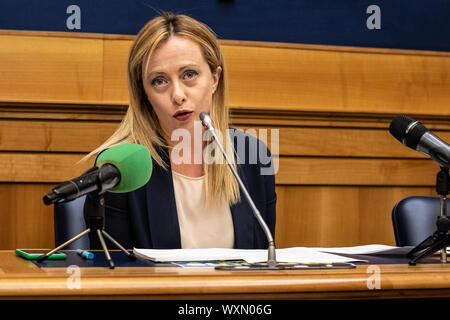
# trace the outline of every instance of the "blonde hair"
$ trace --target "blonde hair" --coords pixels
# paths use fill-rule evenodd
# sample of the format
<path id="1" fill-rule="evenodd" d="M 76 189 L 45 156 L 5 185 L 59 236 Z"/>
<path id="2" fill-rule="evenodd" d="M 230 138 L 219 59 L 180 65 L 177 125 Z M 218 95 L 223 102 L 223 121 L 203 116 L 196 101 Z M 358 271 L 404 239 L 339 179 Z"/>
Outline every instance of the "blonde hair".
<path id="1" fill-rule="evenodd" d="M 89 158 L 112 146 L 123 143 L 138 143 L 148 148 L 154 161 L 167 170 L 167 166 L 156 150 L 169 147 L 163 138 L 163 132 L 156 114 L 147 98 L 143 85 L 143 70 L 145 70 L 153 52 L 158 46 L 174 35 L 187 38 L 199 44 L 203 55 L 213 74 L 220 65 L 222 70 L 217 86 L 212 98 L 212 105 L 210 109 L 210 117 L 214 122 L 216 129 L 224 139 L 229 158 L 234 161 L 233 150 L 230 137 L 227 131 L 229 123 L 229 109 L 226 103 L 226 75 L 223 57 L 214 32 L 204 24 L 190 17 L 183 15 L 176 15 L 172 13 L 164 13 L 150 21 L 141 29 L 131 47 L 128 59 L 128 86 L 130 100 L 128 110 L 120 125 L 111 137 L 84 158 Z M 216 199 L 220 199 L 224 195 L 230 205 L 239 201 L 240 196 L 238 183 L 232 174 L 225 161 L 217 161 L 208 165 L 204 160 L 203 165 L 205 176 L 205 185 L 207 204 Z M 223 160 L 223 156 L 219 155 L 219 159 Z"/>

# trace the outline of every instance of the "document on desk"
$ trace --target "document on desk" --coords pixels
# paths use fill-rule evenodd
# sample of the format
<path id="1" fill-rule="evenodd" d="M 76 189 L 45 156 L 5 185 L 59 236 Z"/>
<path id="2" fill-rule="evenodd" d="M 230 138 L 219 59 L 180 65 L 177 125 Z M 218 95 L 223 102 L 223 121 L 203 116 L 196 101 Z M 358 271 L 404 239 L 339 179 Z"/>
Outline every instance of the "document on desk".
<path id="1" fill-rule="evenodd" d="M 343 254 L 366 255 L 374 254 L 383 255 L 405 255 L 411 251 L 415 246 L 409 246 L 399 247 L 386 245 L 376 244 L 368 244 L 370 245 L 365 245 L 349 247 L 344 247 L 322 248 L 316 247 L 312 249 L 314 249 L 323 252 L 331 253 L 336 254 Z M 450 248 L 446 248 L 447 253 L 450 253 Z"/>
<path id="2" fill-rule="evenodd" d="M 134 248 L 133 253 L 139 257 L 157 262 L 199 261 L 210 261 L 233 260 L 241 260 L 242 258 L 238 251 L 240 250 L 220 248 L 194 249 L 142 249 Z"/>
<path id="3" fill-rule="evenodd" d="M 395 255 L 406 255 L 413 248 L 412 246 L 404 247 L 399 247 L 386 245 L 376 244 L 365 245 L 348 247 L 341 247 L 319 248 L 317 247 L 313 249 L 323 252 L 338 254 L 347 254 L 362 255 L 372 254 Z"/>
<path id="4" fill-rule="evenodd" d="M 279 262 L 304 263 L 329 263 L 350 262 L 354 262 L 359 261 L 366 262 L 365 260 L 361 260 L 345 257 L 330 253 L 320 251 L 313 248 L 301 247 L 294 247 L 290 248 L 276 249 L 276 260 Z M 256 263 L 263 262 L 267 261 L 267 250 L 240 250 L 244 260 L 250 263 Z"/>
<path id="5" fill-rule="evenodd" d="M 266 262 L 268 257 L 268 250 L 238 249 L 212 248 L 204 249 L 142 249 L 134 248 L 133 252 L 139 257 L 157 262 L 175 262 L 198 261 L 216 261 L 239 260 L 244 260 L 249 263 L 253 263 Z M 337 255 L 320 251 L 313 248 L 299 247 L 276 249 L 276 260 L 280 262 L 305 263 L 327 263 L 348 262 L 363 261 Z"/>

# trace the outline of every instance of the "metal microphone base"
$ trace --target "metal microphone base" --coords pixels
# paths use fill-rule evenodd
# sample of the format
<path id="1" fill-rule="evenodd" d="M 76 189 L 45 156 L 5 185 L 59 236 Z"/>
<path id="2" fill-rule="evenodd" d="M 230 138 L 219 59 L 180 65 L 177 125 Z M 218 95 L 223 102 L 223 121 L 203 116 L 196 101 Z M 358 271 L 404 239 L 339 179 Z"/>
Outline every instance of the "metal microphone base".
<path id="1" fill-rule="evenodd" d="M 256 263 L 254 264 L 242 265 L 218 266 L 214 268 L 217 270 L 231 271 L 240 270 L 299 270 L 322 269 L 351 269 L 357 267 L 353 264 L 349 263 L 277 263 L 274 265 L 270 266 L 266 263 Z"/>

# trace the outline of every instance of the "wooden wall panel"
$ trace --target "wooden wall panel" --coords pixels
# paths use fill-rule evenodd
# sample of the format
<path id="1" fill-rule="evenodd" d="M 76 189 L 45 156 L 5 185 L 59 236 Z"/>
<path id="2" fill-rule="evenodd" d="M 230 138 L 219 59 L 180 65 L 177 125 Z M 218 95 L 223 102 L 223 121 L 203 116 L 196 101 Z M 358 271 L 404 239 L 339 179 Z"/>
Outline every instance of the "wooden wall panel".
<path id="1" fill-rule="evenodd" d="M 96 148 L 108 138 L 114 131 L 119 124 L 116 122 L 109 122 L 105 121 L 100 123 L 92 121 L 59 121 L 37 120 L 4 120 L 0 119 L 0 151 L 35 151 L 58 152 L 87 152 Z"/>
<path id="2" fill-rule="evenodd" d="M 278 247 L 305 246 L 318 247 L 351 246 L 377 243 L 391 245 L 395 245 L 391 216 L 393 206 L 401 199 L 414 195 L 435 196 L 434 188 L 406 187 L 341 187 L 319 186 L 277 186 L 277 211 L 276 242 Z"/>
<path id="3" fill-rule="evenodd" d="M 275 46 L 262 43 L 248 43 L 236 41 L 221 41 L 229 78 L 230 104 L 233 108 L 264 110 L 296 110 L 320 112 L 397 113 L 450 116 L 450 109 L 448 105 L 450 54 L 422 51 L 366 49 L 349 47 L 290 45 L 279 44 Z M 0 67 L 5 77 L 0 84 L 0 101 L 31 101 L 126 104 L 128 100 L 124 66 L 133 37 L 107 37 L 100 35 L 80 35 L 57 33 L 34 33 L 3 31 L 0 36 Z"/>
<path id="4" fill-rule="evenodd" d="M 0 183 L 0 201 L 1 205 L 0 214 L 0 249 L 31 248 L 54 248 L 54 242 L 53 208 L 50 206 L 45 206 L 42 201 L 42 197 L 51 189 L 52 185 L 42 184 L 30 184 Z"/>
<path id="5" fill-rule="evenodd" d="M 445 141 L 450 141 L 450 110 L 448 96 L 450 89 L 450 53 L 430 52 L 222 41 L 229 79 L 233 126 L 244 130 L 253 129 L 258 134 L 260 129 L 279 130 L 279 164 L 276 179 L 278 196 L 276 238 L 278 247 L 301 246 L 341 246 L 373 243 L 394 244 L 390 213 L 395 203 L 410 195 L 434 195 L 434 180 L 439 167 L 427 157 L 402 145 L 389 134 L 388 128 L 393 115 L 402 113 L 414 116 Z M 0 250 L 21 247 L 53 247 L 53 207 L 43 206 L 42 198 L 55 184 L 79 175 L 93 163 L 89 162 L 77 164 L 78 160 L 105 140 L 116 128 L 125 112 L 128 99 L 125 63 L 133 37 L 120 36 L 0 31 L 0 181 Z M 275 151 L 269 134 L 268 146 Z"/>
<path id="6" fill-rule="evenodd" d="M 131 44 L 131 40 L 104 40 L 104 44 L 103 48 L 104 52 L 103 99 L 112 103 L 122 102 L 123 103 L 127 103 L 128 99 L 127 80 L 127 60 Z"/>
<path id="7" fill-rule="evenodd" d="M 2 152 L 0 155 L 0 162 L 2 165 L 0 168 L 0 182 L 22 182 L 37 183 L 41 182 L 50 183 L 58 183 L 76 177 L 93 165 L 93 161 L 78 163 L 85 154 L 65 154 L 43 153 L 20 153 Z"/>
<path id="8" fill-rule="evenodd" d="M 429 186 L 435 184 L 435 174 L 432 172 L 438 172 L 439 168 L 435 163 L 430 160 L 407 160 L 373 159 L 327 158 L 281 158 L 277 177 L 277 183 L 282 184 L 305 185 L 370 185 L 381 186 L 392 185 Z"/>
<path id="9" fill-rule="evenodd" d="M 425 160 L 426 156 L 416 151 L 404 146 L 390 134 L 387 127 L 381 128 L 372 128 L 366 123 L 366 128 L 350 127 L 297 127 L 263 127 L 235 126 L 238 128 L 259 138 L 266 137 L 264 141 L 269 147 L 271 144 L 271 136 L 272 130 L 278 130 L 279 142 L 279 154 L 286 156 L 322 156 L 345 157 L 410 158 L 421 158 Z M 433 130 L 433 133 L 445 141 L 450 141 L 450 131 Z"/>
<path id="10" fill-rule="evenodd" d="M 450 84 L 448 73 L 450 66 L 450 56 L 417 54 L 415 55 L 334 50 L 310 50 L 291 48 L 246 47 L 229 45 L 224 45 L 223 49 L 230 81 L 230 104 L 234 107 L 242 107 L 256 109 L 268 109 L 299 110 L 330 112 L 363 112 L 386 113 L 450 114 L 448 95 Z"/>
<path id="11" fill-rule="evenodd" d="M 0 96 L 2 101 L 19 101 L 23 102 L 50 101 L 102 101 L 102 86 L 103 58 L 102 41 L 97 39 L 82 39 L 66 37 L 17 36 L 0 34 L 0 68 L 1 72 L 0 83 Z"/>
<path id="12" fill-rule="evenodd" d="M 435 175 L 439 170 L 439 166 L 430 160 L 400 160 L 366 159 L 318 158 L 287 158 L 281 157 L 278 166 L 275 158 L 276 183 L 280 185 L 362 185 L 385 186 L 389 185 L 396 186 L 433 186 L 435 182 Z M 78 163 L 87 154 L 65 153 L 23 153 L 1 152 L 0 157 L 0 181 L 23 182 L 39 183 L 37 182 L 56 183 L 78 176 L 93 165 L 93 159 Z"/>
<path id="13" fill-rule="evenodd" d="M 299 127 L 285 127 L 249 126 L 237 125 L 233 127 L 260 138 L 270 147 L 272 143 L 271 133 L 276 130 L 279 138 L 278 153 L 283 156 L 310 156 L 333 157 L 360 157 L 383 158 L 410 158 L 427 159 L 428 157 L 416 151 L 404 146 L 390 135 L 387 128 L 372 128 L 366 123 L 366 128 L 352 127 Z M 63 121 L 8 119 L 0 119 L 0 151 L 40 151 L 63 152 L 87 152 L 98 146 L 108 138 L 118 126 L 118 121 Z M 433 130 L 433 133 L 445 141 L 450 141 L 450 131 L 438 130 Z"/>
<path id="14" fill-rule="evenodd" d="M 376 243 L 395 245 L 391 220 L 391 209 L 400 199 L 412 195 L 434 196 L 434 188 L 396 188 L 388 187 L 384 188 L 370 187 L 277 186 L 277 211 L 276 242 L 279 248 L 294 246 L 346 246 Z M 54 186 L 50 184 L 22 184 L 0 183 L 0 198 L 2 205 L 0 212 L 0 249 L 9 249 L 21 247 L 41 248 L 54 246 L 53 221 L 53 208 L 42 204 L 42 197 Z"/>

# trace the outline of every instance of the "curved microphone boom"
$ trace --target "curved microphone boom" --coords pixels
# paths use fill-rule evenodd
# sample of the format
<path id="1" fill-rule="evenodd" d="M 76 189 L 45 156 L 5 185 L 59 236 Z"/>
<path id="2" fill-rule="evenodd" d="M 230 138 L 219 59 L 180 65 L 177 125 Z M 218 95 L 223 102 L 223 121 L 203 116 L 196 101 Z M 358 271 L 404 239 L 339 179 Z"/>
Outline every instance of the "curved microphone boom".
<path id="1" fill-rule="evenodd" d="M 228 156 L 216 135 L 215 130 L 210 117 L 207 112 L 202 112 L 199 116 L 203 126 L 209 131 L 214 138 L 222 153 L 226 161 L 239 184 L 252 210 L 255 217 L 262 228 L 265 234 L 268 241 L 268 259 L 267 263 L 269 269 L 277 269 L 276 252 L 275 243 L 271 232 L 249 194 L 245 186 L 240 178 Z"/>
<path id="2" fill-rule="evenodd" d="M 389 128 L 391 135 L 393 136 L 403 144 L 428 156 L 439 164 L 442 168 L 450 168 L 450 146 L 432 133 L 423 125 L 420 122 L 403 115 L 397 115 L 392 121 Z"/>
<path id="3" fill-rule="evenodd" d="M 102 152 L 98 157 L 96 161 L 96 165 L 88 170 L 79 177 L 63 182 L 51 190 L 48 194 L 43 197 L 43 200 L 46 205 L 70 201 L 89 193 L 94 192 L 101 194 L 107 191 L 121 193 L 132 191 L 144 185 L 149 181 L 152 171 L 152 161 L 148 149 L 142 145 L 130 143 L 126 143 L 112 147 Z"/>

